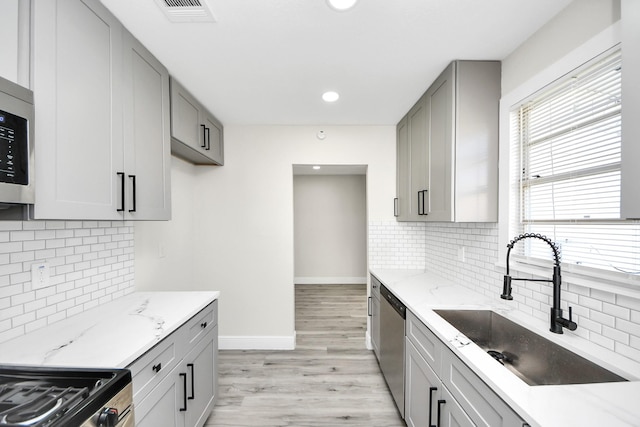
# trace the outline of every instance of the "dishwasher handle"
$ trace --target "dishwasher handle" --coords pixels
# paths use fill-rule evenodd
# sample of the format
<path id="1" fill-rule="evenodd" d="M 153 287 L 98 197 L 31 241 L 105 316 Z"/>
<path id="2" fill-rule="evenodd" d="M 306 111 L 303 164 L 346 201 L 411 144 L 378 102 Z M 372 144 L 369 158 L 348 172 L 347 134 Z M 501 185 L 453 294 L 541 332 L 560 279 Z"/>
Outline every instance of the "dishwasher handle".
<path id="1" fill-rule="evenodd" d="M 380 287 L 380 293 L 384 298 L 394 309 L 403 319 L 406 319 L 406 306 L 382 284 Z"/>

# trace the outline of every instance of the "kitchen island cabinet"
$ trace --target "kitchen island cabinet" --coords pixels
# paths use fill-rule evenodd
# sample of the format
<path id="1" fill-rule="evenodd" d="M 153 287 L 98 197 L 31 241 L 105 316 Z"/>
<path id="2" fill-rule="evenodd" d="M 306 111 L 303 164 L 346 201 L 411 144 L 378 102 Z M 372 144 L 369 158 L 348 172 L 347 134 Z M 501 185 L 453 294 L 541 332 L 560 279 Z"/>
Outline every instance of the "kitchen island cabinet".
<path id="1" fill-rule="evenodd" d="M 373 276 L 371 276 L 370 303 L 371 331 L 371 341 L 374 352 L 378 360 L 380 359 L 380 282 Z"/>
<path id="2" fill-rule="evenodd" d="M 191 94 L 176 80 L 172 77 L 171 82 L 171 132 L 172 142 L 171 147 L 173 154 L 195 164 L 210 165 L 224 165 L 223 146 L 223 126 L 212 114 L 207 111 L 195 97 Z"/>
<path id="3" fill-rule="evenodd" d="M 445 69 L 397 126 L 397 189 L 394 207 L 398 221 L 481 222 L 495 222 L 497 218 L 498 168 L 497 162 L 498 144 L 498 110 L 500 94 L 500 61 L 454 61 Z"/>
<path id="4" fill-rule="evenodd" d="M 104 220 L 135 219 L 165 220 L 170 218 L 169 73 L 121 24 L 98 0 L 53 0 L 33 3 L 33 61 L 32 66 L 35 103 L 35 132 L 37 136 L 36 201 L 30 216 L 39 219 L 83 219 Z"/>

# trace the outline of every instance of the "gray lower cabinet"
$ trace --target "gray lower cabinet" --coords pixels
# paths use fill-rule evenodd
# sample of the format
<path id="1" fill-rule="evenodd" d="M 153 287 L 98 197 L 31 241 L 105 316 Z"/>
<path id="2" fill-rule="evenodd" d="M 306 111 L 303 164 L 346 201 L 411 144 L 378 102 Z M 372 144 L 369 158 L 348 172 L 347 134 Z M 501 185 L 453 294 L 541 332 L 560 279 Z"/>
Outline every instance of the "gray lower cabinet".
<path id="1" fill-rule="evenodd" d="M 407 311 L 405 367 L 405 421 L 409 427 L 435 426 L 440 427 L 463 426 L 509 427 L 526 425 L 521 418 L 461 361 L 411 312 Z"/>
<path id="2" fill-rule="evenodd" d="M 171 150 L 173 154 L 195 164 L 210 165 L 224 165 L 223 137 L 223 126 L 215 117 L 204 108 L 196 98 L 192 95 L 175 79 L 171 77 Z"/>
<path id="3" fill-rule="evenodd" d="M 128 367 L 132 371 L 134 392 L 134 410 L 137 427 L 202 427 L 213 409 L 217 396 L 217 359 L 218 347 L 217 300 L 207 307 L 162 341 Z"/>

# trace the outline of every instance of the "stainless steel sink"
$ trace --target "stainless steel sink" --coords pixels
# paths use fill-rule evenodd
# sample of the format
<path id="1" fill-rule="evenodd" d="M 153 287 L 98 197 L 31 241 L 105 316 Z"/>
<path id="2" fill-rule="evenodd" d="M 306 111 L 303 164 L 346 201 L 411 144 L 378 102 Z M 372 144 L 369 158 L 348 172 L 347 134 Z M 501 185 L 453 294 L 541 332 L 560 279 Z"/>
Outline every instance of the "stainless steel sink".
<path id="1" fill-rule="evenodd" d="M 501 363 L 529 385 L 552 385 L 594 383 L 627 381 L 626 379 L 606 369 L 519 325 L 490 310 L 435 310 L 435 312 Z"/>

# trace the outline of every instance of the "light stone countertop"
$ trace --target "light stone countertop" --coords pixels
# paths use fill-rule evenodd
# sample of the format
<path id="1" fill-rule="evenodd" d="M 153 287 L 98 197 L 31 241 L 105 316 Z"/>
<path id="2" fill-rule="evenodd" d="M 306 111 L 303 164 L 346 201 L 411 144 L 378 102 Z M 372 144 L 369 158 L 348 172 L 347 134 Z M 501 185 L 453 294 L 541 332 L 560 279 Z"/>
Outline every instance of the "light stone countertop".
<path id="1" fill-rule="evenodd" d="M 371 269 L 372 273 L 391 291 L 465 363 L 531 426 L 555 427 L 560 426 L 640 426 L 640 364 L 605 349 L 567 331 L 562 335 L 550 333 L 548 324 L 518 311 L 514 303 L 499 299 L 501 284 L 496 286 L 495 297 L 488 297 L 456 284 L 433 273 L 417 270 L 381 270 Z M 506 368 L 493 360 L 484 350 L 469 341 L 452 326 L 435 313 L 433 309 L 490 309 L 504 316 L 630 380 L 626 382 L 594 384 L 529 386 Z"/>
<path id="2" fill-rule="evenodd" d="M 0 343 L 0 364 L 76 367 L 111 368 L 125 368 L 188 320 L 219 297 L 219 291 L 210 292 L 135 292 L 14 339 Z"/>

